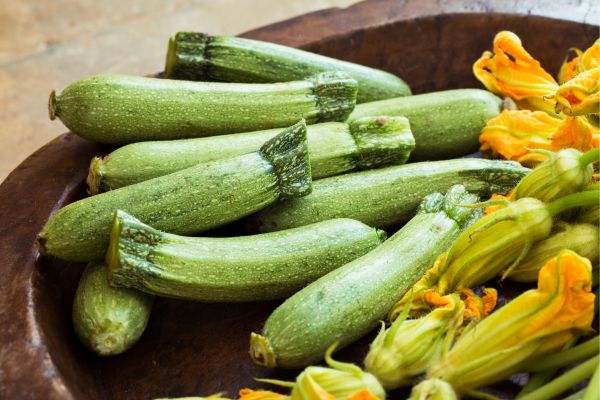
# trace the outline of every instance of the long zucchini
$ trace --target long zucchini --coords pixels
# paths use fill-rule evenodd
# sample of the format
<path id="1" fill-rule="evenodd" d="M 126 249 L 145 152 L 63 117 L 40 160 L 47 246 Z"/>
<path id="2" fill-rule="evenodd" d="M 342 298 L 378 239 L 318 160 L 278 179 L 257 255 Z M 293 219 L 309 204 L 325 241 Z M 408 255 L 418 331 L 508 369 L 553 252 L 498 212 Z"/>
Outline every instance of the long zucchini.
<path id="1" fill-rule="evenodd" d="M 110 287 L 107 277 L 107 266 L 101 262 L 91 262 L 85 269 L 78 286 L 73 303 L 72 318 L 73 327 L 80 341 L 89 349 L 100 355 L 114 355 L 122 353 L 135 344 L 145 330 L 151 312 L 154 296 L 132 289 Z"/>
<path id="2" fill-rule="evenodd" d="M 103 143 L 120 144 L 150 140 L 164 140 L 208 136 L 289 126 L 303 118 L 309 123 L 345 120 L 354 107 L 357 87 L 356 82 L 344 73 L 326 72 L 301 81 L 267 84 L 243 84 L 192 82 L 121 75 L 97 75 L 74 82 L 59 94 L 51 92 L 49 104 L 50 119 L 57 117 L 72 131 L 88 139 Z"/>
<path id="3" fill-rule="evenodd" d="M 227 238 L 185 237 L 162 232 L 142 223 L 124 212 L 116 211 L 107 258 L 112 285 L 134 288 L 152 294 L 189 300 L 213 302 L 225 301 L 232 302 L 267 300 L 285 298 L 327 273 L 369 252 L 386 239 L 384 232 L 350 219 L 339 219 L 321 222 L 304 227 L 268 234 Z"/>
<path id="4" fill-rule="evenodd" d="M 424 197 L 433 192 L 444 192 L 456 184 L 462 184 L 470 191 L 483 196 L 510 191 L 529 170 L 514 162 L 478 159 L 458 159 L 410 164 L 348 174 L 324 179 L 314 182 L 312 193 L 304 198 L 291 200 L 268 207 L 252 217 L 251 224 L 261 232 L 267 232 L 296 227 L 332 218 L 352 218 L 371 226 L 383 228 L 394 226 L 409 219 Z"/>
<path id="5" fill-rule="evenodd" d="M 501 100 L 490 92 L 478 89 L 457 89 L 384 100 L 358 105 L 349 117 L 350 121 L 366 116 L 373 115 L 403 116 L 409 119 L 416 143 L 416 147 L 411 156 L 411 161 L 437 160 L 460 157 L 477 151 L 479 147 L 479 136 L 487 121 L 500 113 L 501 107 Z"/>
<path id="6" fill-rule="evenodd" d="M 268 130 L 185 140 L 138 142 L 122 147 L 104 157 L 96 157 L 92 160 L 87 181 L 90 193 L 95 194 L 99 192 L 114 189 L 178 171 L 200 163 L 247 153 L 257 150 L 267 140 L 280 133 L 281 129 Z M 402 164 L 406 162 L 411 151 L 414 147 L 414 142 L 407 119 L 403 117 L 366 117 L 348 124 L 332 122 L 313 125 L 307 127 L 308 146 L 313 180 L 335 175 L 357 169 L 367 169 L 392 164 Z"/>
<path id="7" fill-rule="evenodd" d="M 349 74 L 359 83 L 358 102 L 364 102 L 409 95 L 411 91 L 407 84 L 395 75 L 376 69 L 272 43 L 236 37 L 220 36 L 213 36 L 201 33 L 187 32 L 179 32 L 170 39 L 166 60 L 165 73 L 166 77 L 174 79 L 199 80 L 214 80 L 228 82 L 278 82 L 302 79 L 319 72 L 330 71 L 342 71 Z"/>
<path id="8" fill-rule="evenodd" d="M 460 207 L 460 204 L 472 204 L 478 200 L 477 196 L 466 193 L 463 186 L 455 186 L 444 196 L 438 193 L 433 194 L 424 199 L 418 212 L 404 227 L 376 249 L 317 280 L 288 299 L 269 316 L 260 335 L 255 333 L 251 335 L 250 355 L 256 363 L 269 367 L 297 368 L 319 361 L 331 344 L 338 342 L 340 348 L 353 342 L 375 328 L 398 299 L 430 268 L 436 257 L 450 246 L 463 227 L 478 213 L 471 208 Z"/>
<path id="9" fill-rule="evenodd" d="M 37 244 L 41 253 L 73 261 L 86 261 L 102 259 L 108 246 L 114 211 L 121 209 L 158 228 L 175 233 L 186 234 L 204 231 L 238 219 L 262 208 L 280 199 L 306 195 L 311 189 L 310 166 L 308 160 L 305 123 L 301 121 L 265 143 L 259 151 L 235 157 L 202 164 L 171 174 L 81 200 L 64 207 L 51 217 L 37 238 Z"/>

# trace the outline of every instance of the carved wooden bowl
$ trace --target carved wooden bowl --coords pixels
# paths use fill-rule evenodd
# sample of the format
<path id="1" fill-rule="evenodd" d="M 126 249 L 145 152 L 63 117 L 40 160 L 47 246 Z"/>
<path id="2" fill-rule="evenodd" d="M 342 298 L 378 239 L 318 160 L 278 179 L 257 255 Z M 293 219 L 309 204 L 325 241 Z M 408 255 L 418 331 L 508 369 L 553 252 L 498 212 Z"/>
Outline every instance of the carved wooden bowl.
<path id="1" fill-rule="evenodd" d="M 223 391 L 234 397 L 240 388 L 258 386 L 252 377 L 293 378 L 298 371 L 272 371 L 254 365 L 247 354 L 250 332 L 258 330 L 278 302 L 238 304 L 205 304 L 157 298 L 148 328 L 139 343 L 126 353 L 117 357 L 100 358 L 85 350 L 78 342 L 71 327 L 71 305 L 76 285 L 84 265 L 41 258 L 33 246 L 34 237 L 52 213 L 68 203 L 84 196 L 84 182 L 90 157 L 107 149 L 67 132 L 41 148 L 22 163 L 0 186 L 0 399 L 144 399 L 190 395 L 206 395 Z M 332 9 L 306 15 L 250 32 L 243 36 L 278 42 L 397 73 L 410 84 L 415 93 L 463 87 L 481 87 L 471 72 L 472 63 L 491 45 L 496 32 L 507 29 L 517 32 L 529 51 L 554 75 L 571 47 L 587 48 L 597 37 L 597 26 L 584 21 L 598 11 L 591 3 L 520 1 L 510 5 L 490 1 L 464 2 L 370 0 L 345 9 Z M 364 356 L 370 337 L 338 353 L 337 358 L 359 362 Z M 494 386 L 495 393 L 507 398 L 519 388 L 515 379 Z M 392 398 L 405 398 L 405 392 L 391 393 Z"/>

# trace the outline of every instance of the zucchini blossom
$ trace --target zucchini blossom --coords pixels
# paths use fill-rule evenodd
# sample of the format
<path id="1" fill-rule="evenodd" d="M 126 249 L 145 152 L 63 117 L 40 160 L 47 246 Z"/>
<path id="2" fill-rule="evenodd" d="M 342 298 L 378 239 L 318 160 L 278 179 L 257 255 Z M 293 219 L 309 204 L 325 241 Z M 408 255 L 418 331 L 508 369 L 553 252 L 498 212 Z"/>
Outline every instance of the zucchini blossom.
<path id="1" fill-rule="evenodd" d="M 416 377 L 424 373 L 431 362 L 436 360 L 440 357 L 445 344 L 462 324 L 465 306 L 457 293 L 437 298 L 439 306 L 424 316 L 416 319 L 407 319 L 409 312 L 404 312 L 401 317 L 397 318 L 387 330 L 383 323 L 379 333 L 371 345 L 365 360 L 365 366 L 368 371 L 377 377 L 385 389 L 394 389 L 401 386 L 410 385 Z"/>
<path id="2" fill-rule="evenodd" d="M 423 381 L 412 388 L 411 394 L 408 400 L 458 400 L 458 397 L 451 385 L 444 381 L 436 378 L 432 378 Z"/>
<path id="3" fill-rule="evenodd" d="M 395 319 L 401 312 L 404 307 L 422 308 L 428 291 L 434 291 L 442 295 L 478 286 L 498 275 L 503 270 L 509 271 L 523 259 L 534 243 L 549 236 L 553 225 L 553 217 L 545 203 L 533 198 L 524 198 L 509 203 L 504 207 L 483 217 L 461 233 L 448 252 L 441 254 L 432 267 L 390 311 L 390 319 Z"/>
<path id="4" fill-rule="evenodd" d="M 585 223 L 573 224 L 561 223 L 557 225 L 558 231 L 548 238 L 536 243 L 528 254 L 507 276 L 510 280 L 522 282 L 536 282 L 540 269 L 545 265 L 547 261 L 554 257 L 563 249 L 568 249 L 573 251 L 582 257 L 589 259 L 594 267 L 598 267 L 598 259 L 600 256 L 600 233 L 597 226 Z"/>
<path id="5" fill-rule="evenodd" d="M 587 117 L 581 116 L 560 119 L 552 117 L 542 111 L 516 110 L 504 110 L 496 117 L 489 120 L 483 129 L 479 139 L 482 153 L 490 157 L 498 157 L 519 162 L 524 165 L 534 166 L 546 160 L 549 153 L 535 150 L 545 150 L 556 151 L 567 148 L 585 151 L 600 147 L 600 130 L 595 126 L 591 124 Z"/>
<path id="6" fill-rule="evenodd" d="M 345 363 L 333 360 L 331 355 L 337 346 L 333 345 L 326 351 L 325 360 L 329 367 L 309 366 L 297 377 L 295 382 L 289 382 L 266 379 L 259 379 L 259 381 L 291 388 L 290 400 L 385 400 L 385 391 L 375 376 L 350 363 Z"/>
<path id="7" fill-rule="evenodd" d="M 528 362 L 538 357 L 559 351 L 571 340 L 575 337 L 592 331 L 591 325 L 594 315 L 595 294 L 591 293 L 592 278 L 590 261 L 569 250 L 563 250 L 540 270 L 537 289 L 527 291 L 496 311 L 472 328 L 465 331 L 445 354 L 437 361 L 431 364 L 427 371 L 428 377 L 441 379 L 450 384 L 456 392 L 461 394 L 498 381 L 520 370 Z"/>
<path id="8" fill-rule="evenodd" d="M 493 52 L 485 51 L 479 60 L 474 63 L 473 70 L 476 77 L 492 92 L 498 95 L 511 98 L 519 108 L 544 111 L 551 115 L 556 115 L 554 109 L 554 102 L 545 97 L 554 95 L 559 86 L 553 77 L 541 67 L 540 63 L 531 56 L 523 47 L 521 41 L 517 35 L 508 31 L 501 31 L 494 37 Z"/>
<path id="9" fill-rule="evenodd" d="M 563 196 L 580 191 L 592 181 L 593 169 L 592 163 L 600 159 L 600 149 L 593 149 L 584 154 L 574 149 L 564 149 L 555 153 L 549 152 L 544 152 L 548 158 L 525 176 L 517 185 L 511 194 L 511 199 L 519 199 L 527 197 L 532 197 L 545 202 L 549 202 Z"/>
<path id="10" fill-rule="evenodd" d="M 599 114 L 600 100 L 600 68 L 595 68 L 583 72 L 561 85 L 556 91 L 555 97 L 556 103 L 556 112 L 562 112 L 567 115 L 571 116 L 595 114 Z"/>

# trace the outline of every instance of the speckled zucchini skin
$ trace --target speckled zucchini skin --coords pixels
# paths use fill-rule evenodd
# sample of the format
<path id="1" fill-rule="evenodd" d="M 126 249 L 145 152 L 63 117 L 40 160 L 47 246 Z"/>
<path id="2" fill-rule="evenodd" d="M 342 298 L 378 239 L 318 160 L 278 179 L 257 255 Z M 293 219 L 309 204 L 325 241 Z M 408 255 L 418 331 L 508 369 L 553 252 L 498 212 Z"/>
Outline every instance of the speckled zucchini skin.
<path id="1" fill-rule="evenodd" d="M 244 84 L 193 82 L 120 75 L 97 75 L 74 82 L 58 94 L 51 93 L 49 107 L 51 120 L 57 116 L 69 129 L 85 138 L 102 143 L 121 144 L 150 140 L 163 140 L 209 136 L 289 126 L 303 118 L 309 123 L 345 120 L 354 107 L 357 85 L 346 73 L 327 72 L 300 81 L 266 84 Z"/>
<path id="2" fill-rule="evenodd" d="M 464 187 L 456 186 L 451 189 L 446 196 L 436 193 L 425 199 L 416 215 L 399 231 L 381 245 L 369 253 L 327 274 L 289 298 L 270 315 L 265 324 L 261 335 L 252 334 L 250 353 L 255 362 L 269 367 L 298 368 L 317 362 L 322 359 L 328 347 L 338 341 L 340 349 L 366 334 L 377 326 L 397 300 L 429 269 L 438 255 L 450 247 L 464 226 L 468 225 L 479 212 L 471 208 L 461 208 L 456 204 L 471 204 L 478 201 L 477 197 L 464 191 Z"/>
<path id="3" fill-rule="evenodd" d="M 409 119 L 416 143 L 416 147 L 411 154 L 411 161 L 439 160 L 460 157 L 477 151 L 479 147 L 479 136 L 487 121 L 501 113 L 501 101 L 498 97 L 487 91 L 478 89 L 457 89 L 378 101 L 358 105 L 349 117 L 350 121 L 370 115 L 404 116 Z"/>
<path id="4" fill-rule="evenodd" d="M 110 287 L 107 277 L 107 266 L 101 262 L 92 262 L 85 269 L 78 286 L 73 303 L 72 320 L 74 329 L 79 339 L 87 348 L 96 353 L 103 356 L 120 354 L 135 344 L 144 331 L 151 312 L 154 296 L 132 289 Z"/>
<path id="5" fill-rule="evenodd" d="M 427 195 L 435 191 L 444 192 L 456 184 L 462 184 L 470 191 L 485 197 L 495 193 L 505 193 L 511 190 L 516 184 L 529 170 L 516 162 L 466 158 L 461 159 L 416 163 L 348 174 L 324 179 L 314 182 L 313 191 L 310 195 L 300 199 L 295 199 L 266 208 L 252 218 L 251 226 L 261 232 L 267 232 L 296 227 L 332 218 L 352 218 L 371 226 L 383 228 L 394 226 L 409 219 L 421 200 Z"/>
<path id="6" fill-rule="evenodd" d="M 114 212 L 118 209 L 125 210 L 141 220 L 158 228 L 175 233 L 186 234 L 204 231 L 230 222 L 257 211 L 281 198 L 289 198 L 306 195 L 311 189 L 310 167 L 306 141 L 306 126 L 302 121 L 265 143 L 260 150 L 249 154 L 202 164 L 171 174 L 74 202 L 61 209 L 51 217 L 37 238 L 37 244 L 41 253 L 72 261 L 89 261 L 103 258 L 108 246 Z"/>
<path id="7" fill-rule="evenodd" d="M 369 252 L 386 239 L 386 233 L 367 226 L 357 221 L 346 219 L 329 220 L 303 227 L 269 234 L 224 238 L 186 237 L 160 232 L 121 211 L 116 212 L 107 259 L 109 264 L 111 284 L 138 289 L 145 292 L 162 296 L 206 302 L 235 302 L 265 300 L 285 298 L 327 273 Z"/>
<path id="8" fill-rule="evenodd" d="M 101 191 L 107 191 L 178 171 L 200 163 L 236 156 L 257 150 L 267 140 L 280 133 L 281 129 L 268 130 L 185 140 L 139 142 L 122 147 L 104 157 L 95 157 L 91 162 L 88 183 L 90 193 L 95 194 Z M 402 117 L 366 117 L 348 124 L 332 122 L 307 126 L 308 145 L 313 180 L 340 174 L 353 170 L 379 167 L 385 165 L 405 163 L 415 145 L 407 118 Z"/>
<path id="9" fill-rule="evenodd" d="M 170 39 L 164 75 L 173 79 L 200 80 L 214 80 L 228 82 L 278 82 L 302 79 L 313 74 L 326 71 L 342 71 L 348 74 L 358 82 L 359 88 L 357 102 L 365 102 L 410 95 L 411 91 L 407 84 L 396 76 L 384 71 L 277 44 L 237 37 L 217 36 L 191 32 L 179 32 Z"/>

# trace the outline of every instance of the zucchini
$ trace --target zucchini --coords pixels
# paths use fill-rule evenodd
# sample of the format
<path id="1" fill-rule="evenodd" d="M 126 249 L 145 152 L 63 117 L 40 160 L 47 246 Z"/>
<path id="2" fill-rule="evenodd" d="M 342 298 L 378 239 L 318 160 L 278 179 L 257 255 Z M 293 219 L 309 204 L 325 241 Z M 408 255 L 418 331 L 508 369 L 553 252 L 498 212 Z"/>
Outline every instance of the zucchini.
<path id="1" fill-rule="evenodd" d="M 338 341 L 340 349 L 358 339 L 376 327 L 394 304 L 431 266 L 438 255 L 450 247 L 463 228 L 480 214 L 472 208 L 460 207 L 459 204 L 472 204 L 478 201 L 478 197 L 465 191 L 463 186 L 455 186 L 449 190 L 445 197 L 437 192 L 425 198 L 415 216 L 400 230 L 385 242 L 371 252 L 320 278 L 288 299 L 269 316 L 260 335 L 255 333 L 251 335 L 250 355 L 256 363 L 269 367 L 298 368 L 320 361 L 329 346 Z"/>
<path id="2" fill-rule="evenodd" d="M 257 150 L 267 140 L 281 132 L 281 129 L 241 133 L 203 138 L 168 141 L 157 141 L 133 143 L 118 149 L 104 157 L 96 157 L 92 160 L 87 181 L 90 193 L 95 194 L 99 192 L 114 189 L 178 171 L 200 163 L 247 153 Z M 308 145 L 313 179 L 328 177 L 356 169 L 366 169 L 391 164 L 402 164 L 406 162 L 411 151 L 414 147 L 414 142 L 407 119 L 403 117 L 366 117 L 348 124 L 335 122 L 312 125 L 307 127 Z"/>
<path id="3" fill-rule="evenodd" d="M 79 282 L 73 304 L 72 321 L 75 332 L 82 344 L 92 351 L 103 356 L 120 354 L 128 349 L 136 343 L 144 331 L 151 312 L 154 296 L 132 289 L 110 287 L 107 277 L 107 266 L 101 262 L 92 262 L 87 265 Z"/>
<path id="4" fill-rule="evenodd" d="M 217 36 L 191 32 L 180 32 L 170 38 L 166 60 L 165 74 L 167 78 L 197 81 L 210 80 L 229 82 L 237 82 L 260 83 L 289 81 L 303 79 L 312 74 L 327 71 L 342 71 L 349 74 L 359 84 L 358 103 L 408 95 L 412 93 L 405 82 L 393 74 L 380 70 L 277 44 L 237 37 Z"/>
<path id="5" fill-rule="evenodd" d="M 411 154 L 411 161 L 419 161 L 457 158 L 478 151 L 479 145 L 479 136 L 487 121 L 500 114 L 502 101 L 490 92 L 478 89 L 457 89 L 384 100 L 358 105 L 349 117 L 350 121 L 371 115 L 405 116 L 409 119 L 416 144 L 416 148 Z"/>
<path id="6" fill-rule="evenodd" d="M 416 163 L 348 174 L 324 179 L 314 182 L 312 193 L 304 198 L 291 200 L 268 207 L 251 218 L 251 226 L 261 232 L 267 232 L 296 227 L 332 218 L 352 218 L 371 226 L 382 228 L 394 227 L 410 218 L 422 198 L 433 192 L 444 192 L 456 184 L 462 184 L 469 190 L 483 196 L 510 191 L 529 170 L 516 162 L 467 158 L 461 159 Z"/>
<path id="7" fill-rule="evenodd" d="M 124 212 L 116 211 L 107 258 L 109 269 L 109 278 L 112 285 L 138 289 L 151 294 L 188 300 L 212 302 L 237 302 L 278 299 L 287 297 L 321 276 L 369 252 L 386 239 L 384 232 L 350 219 L 340 219 L 325 221 L 299 228 L 273 233 L 249 236 L 223 238 L 185 237 L 162 232 L 142 223 Z"/>
<path id="8" fill-rule="evenodd" d="M 121 75 L 98 75 L 83 79 L 71 84 L 60 94 L 51 93 L 49 104 L 50 119 L 58 116 L 67 127 L 84 138 L 103 143 L 120 144 L 150 140 L 164 140 L 208 136 L 289 126 L 304 117 L 308 124 L 331 121 L 344 121 L 354 106 L 357 87 L 355 81 L 344 73 L 326 72 L 301 81 L 267 84 L 243 84 L 192 82 Z"/>
<path id="9" fill-rule="evenodd" d="M 80 200 L 64 207 L 51 217 L 37 238 L 37 245 L 41 253 L 72 261 L 89 261 L 103 258 L 108 246 L 114 212 L 119 208 L 160 229 L 181 234 L 200 232 L 231 222 L 259 210 L 281 198 L 290 198 L 307 194 L 311 189 L 310 166 L 308 162 L 305 123 L 301 121 L 265 143 L 258 152 L 196 165 L 190 168 L 133 185 Z"/>

